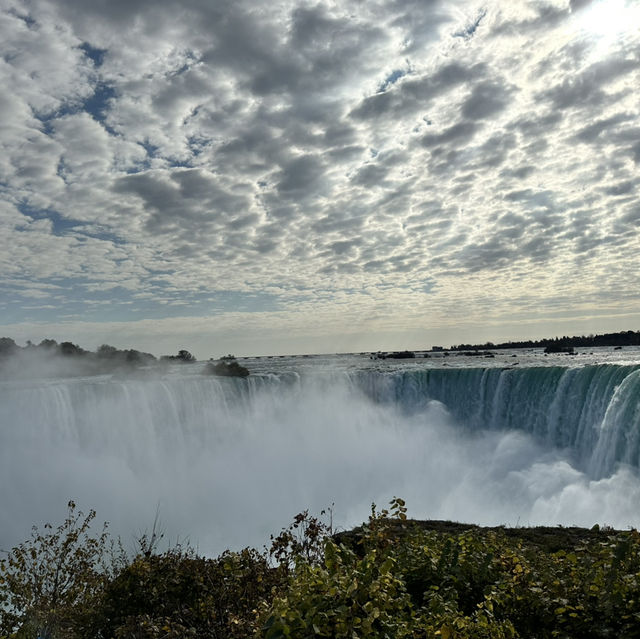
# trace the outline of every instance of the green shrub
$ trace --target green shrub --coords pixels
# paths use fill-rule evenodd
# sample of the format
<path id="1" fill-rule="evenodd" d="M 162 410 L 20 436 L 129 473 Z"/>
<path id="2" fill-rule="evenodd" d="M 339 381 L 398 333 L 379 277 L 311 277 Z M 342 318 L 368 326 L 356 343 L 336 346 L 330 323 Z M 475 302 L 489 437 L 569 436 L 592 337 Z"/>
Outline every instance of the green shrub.
<path id="1" fill-rule="evenodd" d="M 119 637 L 162 638 L 190 636 L 198 637 L 240 639 L 251 636 L 258 626 L 258 620 L 272 597 L 272 591 L 282 584 L 282 573 L 270 567 L 265 557 L 255 550 L 247 549 L 237 552 L 226 552 L 216 559 L 206 559 L 196 556 L 192 552 L 173 549 L 162 554 L 136 557 L 106 588 L 94 633 L 103 637 Z"/>
<path id="2" fill-rule="evenodd" d="M 505 639 L 516 636 L 511 622 L 494 618 L 492 600 L 481 596 L 470 614 L 459 611 L 455 580 L 462 582 L 463 576 L 457 569 L 459 552 L 452 552 L 446 542 L 440 552 L 422 544 L 423 539 L 413 533 L 407 520 L 404 501 L 396 497 L 391 503 L 391 509 L 376 513 L 374 505 L 368 524 L 362 527 L 352 549 L 329 538 L 324 541 L 324 557 L 322 562 L 311 563 L 299 554 L 287 593 L 276 599 L 263 629 L 265 639 L 324 637 L 356 639 L 360 637 L 416 638 L 423 637 Z M 412 597 L 407 587 L 410 574 L 416 577 L 413 562 L 417 552 L 428 559 L 420 565 L 430 570 L 420 576 L 420 584 L 428 591 L 418 597 Z M 415 578 L 412 586 L 418 587 Z"/>
<path id="3" fill-rule="evenodd" d="M 303 638 L 316 636 L 342 638 L 385 636 L 398 638 L 411 636 L 408 631 L 412 610 L 410 599 L 401 580 L 393 575 L 393 557 L 380 558 L 374 550 L 361 559 L 352 551 L 328 539 L 325 543 L 325 556 L 323 564 L 315 566 L 303 561 L 295 567 L 290 585 L 286 593 L 275 601 L 272 611 L 265 623 L 265 639 L 278 639 L 285 637 Z"/>
<path id="4" fill-rule="evenodd" d="M 574 529 L 523 529 L 491 530 L 447 524 L 434 531 L 407 519 L 404 501 L 394 498 L 389 509 L 377 513 L 374 506 L 368 522 L 348 533 L 334 535 L 330 525 L 304 511 L 272 541 L 270 551 L 226 552 L 216 559 L 206 559 L 179 547 L 157 555 L 154 550 L 157 533 L 141 540 L 142 552 L 131 560 L 114 551 L 105 530 L 95 537 L 89 529 L 95 513 L 83 516 L 70 501 L 67 519 L 56 529 L 49 525 L 9 552 L 0 562 L 0 639 L 32 639 L 38 636 L 55 639 L 155 639 L 263 637 L 267 639 L 325 637 L 330 638 L 457 639 L 574 638 L 578 639 L 640 638 L 640 533 Z"/>
<path id="5" fill-rule="evenodd" d="M 99 536 L 92 536 L 90 528 L 96 512 L 92 511 L 86 516 L 70 500 L 67 516 L 63 524 L 54 529 L 50 524 L 46 524 L 43 531 L 33 528 L 31 538 L 12 549 L 0 563 L 0 637 L 30 638 L 35 636 L 69 638 L 86 636 L 86 628 L 90 625 L 94 608 L 110 575 L 110 570 L 106 524 Z"/>

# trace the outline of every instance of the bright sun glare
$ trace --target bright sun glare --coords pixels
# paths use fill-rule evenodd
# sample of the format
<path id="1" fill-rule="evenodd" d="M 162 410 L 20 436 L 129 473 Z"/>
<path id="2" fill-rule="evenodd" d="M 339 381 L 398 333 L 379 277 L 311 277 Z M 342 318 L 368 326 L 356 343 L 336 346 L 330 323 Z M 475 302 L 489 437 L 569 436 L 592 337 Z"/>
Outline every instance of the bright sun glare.
<path id="1" fill-rule="evenodd" d="M 580 14 L 580 28 L 598 38 L 602 44 L 610 45 L 619 37 L 632 30 L 637 31 L 640 27 L 640 0 L 596 0 Z"/>

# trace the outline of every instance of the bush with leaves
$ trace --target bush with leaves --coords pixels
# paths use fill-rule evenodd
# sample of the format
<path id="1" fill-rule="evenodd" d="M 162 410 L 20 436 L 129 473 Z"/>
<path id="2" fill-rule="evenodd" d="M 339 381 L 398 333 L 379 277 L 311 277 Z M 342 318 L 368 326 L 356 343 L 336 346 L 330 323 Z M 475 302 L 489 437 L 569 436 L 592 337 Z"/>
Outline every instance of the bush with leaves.
<path id="1" fill-rule="evenodd" d="M 216 559 L 206 559 L 179 547 L 157 554 L 157 530 L 139 540 L 141 552 L 132 560 L 112 551 L 105 531 L 94 537 L 89 529 L 95 513 L 84 516 L 70 502 L 67 520 L 56 529 L 48 525 L 0 560 L 0 639 L 32 639 L 38 636 L 53 639 L 179 639 L 191 637 L 240 639 L 253 636 L 268 639 L 319 637 L 335 638 L 452 639 L 579 638 L 640 637 L 640 533 L 635 532 L 540 529 L 491 530 L 437 522 L 412 522 L 407 520 L 405 503 L 396 497 L 389 508 L 377 513 L 374 505 L 369 521 L 355 530 L 335 536 L 331 526 L 305 512 L 298 514 L 291 525 L 272 539 L 270 551 L 226 552 Z"/>
<path id="2" fill-rule="evenodd" d="M 640 637 L 640 534 L 635 531 L 584 531 L 552 530 L 555 544 L 564 538 L 567 546 L 551 552 L 544 537 L 534 529 L 503 531 L 473 527 L 456 533 L 427 530 L 402 519 L 402 508 L 389 519 L 372 519 L 369 524 L 345 536 L 345 541 L 363 556 L 381 543 L 393 549 L 395 575 L 406 585 L 414 610 L 414 634 L 420 625 L 428 636 L 467 638 L 474 637 L 578 637 L 582 639 L 598 639 L 608 637 Z"/>
<path id="3" fill-rule="evenodd" d="M 67 516 L 63 524 L 55 528 L 47 523 L 42 531 L 34 526 L 30 539 L 12 549 L 0 562 L 0 637 L 24 638 L 41 637 L 71 638 L 85 636 L 85 630 L 90 623 L 94 608 L 113 569 L 106 527 L 95 537 L 91 531 L 91 525 L 96 513 L 92 510 L 86 515 L 76 509 L 75 502 L 69 501 Z"/>
<path id="4" fill-rule="evenodd" d="M 298 514 L 294 518 L 293 522 L 276 536 L 271 535 L 271 545 L 268 551 L 269 557 L 274 560 L 280 568 L 292 568 L 299 560 L 314 565 L 322 561 L 324 557 L 324 549 L 325 541 L 333 535 L 332 508 L 321 511 L 320 517 L 311 516 L 308 510 Z M 328 513 L 330 522 L 325 522 L 320 518 Z"/>
<path id="5" fill-rule="evenodd" d="M 321 637 L 347 638 L 372 636 L 409 637 L 409 629 L 412 610 L 410 599 L 401 581 L 393 574 L 393 557 L 380 558 L 374 550 L 361 558 L 352 551 L 328 539 L 325 543 L 325 557 L 322 565 L 314 565 L 302 561 L 295 567 L 292 580 L 286 594 L 276 600 L 264 627 L 266 639 Z"/>
<path id="6" fill-rule="evenodd" d="M 272 599 L 272 592 L 283 584 L 282 572 L 270 567 L 265 556 L 252 549 L 245 549 L 239 552 L 225 552 L 214 560 L 196 556 L 191 550 L 170 549 L 159 555 L 150 554 L 138 556 L 107 586 L 101 608 L 96 615 L 98 621 L 93 634 L 103 637 L 150 639 L 182 637 L 198 637 L 239 639 L 251 636 L 259 626 L 259 617 Z"/>
<path id="7" fill-rule="evenodd" d="M 302 554 L 298 555 L 288 591 L 276 600 L 263 628 L 264 639 L 327 637 L 355 639 L 362 637 L 414 638 L 441 637 L 448 639 L 507 639 L 517 636 L 510 621 L 496 618 L 493 612 L 493 602 L 482 595 L 471 613 L 461 611 L 454 587 L 432 587 L 424 596 L 412 597 L 407 588 L 413 554 L 430 549 L 415 542 L 424 540 L 415 534 L 407 519 L 405 501 L 394 497 L 389 510 L 376 511 L 374 505 L 368 523 L 359 530 L 352 548 L 327 537 L 324 541 L 324 556 L 322 561 L 309 562 Z M 453 561 L 445 559 L 448 552 L 431 566 L 440 570 L 431 574 L 447 578 Z M 434 580 L 427 579 L 423 584 L 428 587 Z M 429 557 L 430 566 L 435 555 Z"/>

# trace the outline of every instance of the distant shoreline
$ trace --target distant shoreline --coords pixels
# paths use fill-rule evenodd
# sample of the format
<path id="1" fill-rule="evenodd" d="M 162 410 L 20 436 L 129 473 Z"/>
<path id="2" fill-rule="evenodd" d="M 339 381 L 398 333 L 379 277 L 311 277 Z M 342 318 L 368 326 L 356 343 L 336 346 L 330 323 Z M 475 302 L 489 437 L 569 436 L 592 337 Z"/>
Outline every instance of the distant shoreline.
<path id="1" fill-rule="evenodd" d="M 454 351 L 467 350 L 487 350 L 520 348 L 575 347 L 593 347 L 640 346 L 640 331 L 630 331 L 583 336 L 566 336 L 536 340 L 512 341 L 496 344 L 489 342 L 482 344 L 462 344 L 451 346 L 448 350 Z"/>

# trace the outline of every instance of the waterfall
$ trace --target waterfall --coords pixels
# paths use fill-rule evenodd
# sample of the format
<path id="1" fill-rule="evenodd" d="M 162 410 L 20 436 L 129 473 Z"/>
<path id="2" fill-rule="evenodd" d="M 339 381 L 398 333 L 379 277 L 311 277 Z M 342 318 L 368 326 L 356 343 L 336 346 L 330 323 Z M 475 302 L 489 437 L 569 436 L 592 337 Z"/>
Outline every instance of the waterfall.
<path id="1" fill-rule="evenodd" d="M 553 367 L 428 369 L 420 371 L 396 372 L 386 375 L 364 372 L 360 383 L 363 390 L 375 401 L 393 403 L 408 412 L 418 411 L 433 399 L 441 402 L 461 426 L 468 429 L 519 430 L 528 433 L 546 445 L 570 449 L 575 460 L 593 477 L 601 477 L 612 472 L 616 464 L 620 462 L 638 467 L 640 460 L 640 366 L 593 365 L 577 368 Z"/>
<path id="2" fill-rule="evenodd" d="M 204 552 L 214 553 L 230 546 L 259 545 L 306 507 L 316 512 L 336 502 L 335 521 L 351 526 L 366 518 L 372 501 L 382 505 L 396 494 L 408 500 L 413 516 L 456 519 L 488 524 L 541 523 L 639 525 L 640 482 L 636 470 L 640 463 L 640 366 L 594 365 L 585 367 L 404 369 L 278 370 L 241 379 L 206 377 L 195 366 L 181 367 L 167 374 L 139 378 L 93 377 L 0 383 L 0 549 L 24 539 L 31 525 L 58 519 L 69 498 L 86 508 L 94 508 L 129 540 L 152 523 L 157 506 L 169 538 L 188 538 Z"/>

